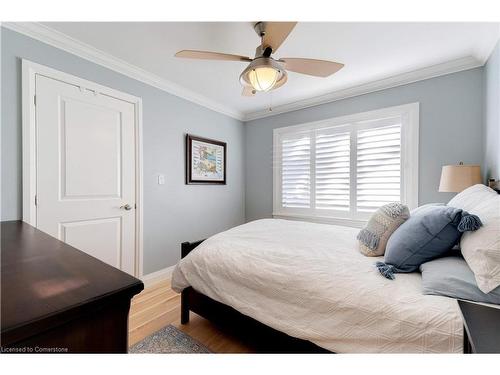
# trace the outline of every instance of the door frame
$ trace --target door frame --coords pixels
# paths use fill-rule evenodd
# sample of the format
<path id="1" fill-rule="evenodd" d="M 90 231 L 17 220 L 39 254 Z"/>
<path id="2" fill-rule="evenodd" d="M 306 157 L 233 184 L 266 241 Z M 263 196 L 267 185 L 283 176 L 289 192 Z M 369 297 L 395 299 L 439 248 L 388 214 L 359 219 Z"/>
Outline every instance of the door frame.
<path id="1" fill-rule="evenodd" d="M 143 172 L 142 168 L 143 162 L 142 131 L 142 98 L 131 95 L 57 70 L 22 58 L 22 164 L 23 168 L 22 177 L 23 192 L 22 196 L 23 210 L 23 221 L 37 228 L 36 217 L 36 204 L 35 200 L 37 189 L 36 183 L 37 171 L 37 151 L 36 102 L 35 96 L 36 90 L 36 74 L 80 87 L 81 90 L 87 90 L 92 92 L 109 96 L 133 104 L 135 109 L 135 133 L 136 189 L 135 254 L 135 277 L 141 278 L 143 274 Z"/>

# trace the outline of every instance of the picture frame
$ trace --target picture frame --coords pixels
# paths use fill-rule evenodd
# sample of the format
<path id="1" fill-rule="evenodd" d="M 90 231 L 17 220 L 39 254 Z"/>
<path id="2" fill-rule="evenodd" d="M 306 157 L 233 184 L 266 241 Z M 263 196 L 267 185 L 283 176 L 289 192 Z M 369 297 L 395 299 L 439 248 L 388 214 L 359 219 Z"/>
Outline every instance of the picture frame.
<path id="1" fill-rule="evenodd" d="M 186 134 L 186 184 L 219 185 L 226 185 L 226 166 L 227 144 L 224 142 L 196 136 L 190 134 Z"/>

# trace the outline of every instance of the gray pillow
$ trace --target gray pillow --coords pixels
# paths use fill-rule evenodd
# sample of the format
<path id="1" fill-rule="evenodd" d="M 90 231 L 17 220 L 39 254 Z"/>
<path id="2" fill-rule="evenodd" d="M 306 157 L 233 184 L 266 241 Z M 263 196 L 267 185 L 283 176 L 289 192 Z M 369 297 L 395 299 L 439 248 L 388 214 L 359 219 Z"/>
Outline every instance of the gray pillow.
<path id="1" fill-rule="evenodd" d="M 428 208 L 428 207 L 435 206 L 442 206 L 447 205 L 444 203 L 429 203 L 420 206 L 410 211 L 410 214 L 413 215 L 417 214 L 419 212 Z"/>
<path id="2" fill-rule="evenodd" d="M 442 256 L 458 242 L 463 231 L 478 229 L 481 224 L 480 220 L 475 215 L 470 215 L 461 209 L 447 206 L 427 206 L 414 214 L 395 231 L 389 239 L 387 243 L 384 262 L 377 262 L 376 266 L 382 275 L 389 279 L 394 279 L 394 272 L 414 272 L 423 263 Z"/>
<path id="3" fill-rule="evenodd" d="M 422 273 L 422 288 L 423 294 L 430 295 L 438 295 L 478 302 L 500 304 L 500 286 L 488 293 L 484 293 L 478 288 L 474 274 L 464 259 L 460 256 L 448 256 L 442 258 L 436 259 L 421 265 L 420 270 Z"/>

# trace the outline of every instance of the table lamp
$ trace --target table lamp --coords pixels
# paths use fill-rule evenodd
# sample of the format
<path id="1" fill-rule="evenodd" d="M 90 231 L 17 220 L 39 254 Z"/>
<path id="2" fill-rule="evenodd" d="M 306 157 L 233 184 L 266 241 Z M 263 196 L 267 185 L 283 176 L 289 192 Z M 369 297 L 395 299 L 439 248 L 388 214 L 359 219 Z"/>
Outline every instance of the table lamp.
<path id="1" fill-rule="evenodd" d="M 473 185 L 482 183 L 480 166 L 476 165 L 464 165 L 462 161 L 457 165 L 446 165 L 442 167 L 442 170 L 439 188 L 439 192 L 460 192 Z"/>

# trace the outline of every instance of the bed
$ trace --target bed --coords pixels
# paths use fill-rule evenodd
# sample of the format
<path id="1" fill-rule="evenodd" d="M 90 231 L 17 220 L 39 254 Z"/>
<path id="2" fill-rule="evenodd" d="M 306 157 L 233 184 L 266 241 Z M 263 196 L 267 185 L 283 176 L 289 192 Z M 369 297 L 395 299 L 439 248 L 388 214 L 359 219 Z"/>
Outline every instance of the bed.
<path id="1" fill-rule="evenodd" d="M 251 222 L 220 233 L 202 242 L 178 263 L 172 275 L 172 289 L 183 294 L 185 305 L 183 311 L 185 322 L 188 298 L 199 297 L 207 307 L 212 302 L 218 307 L 226 307 L 279 332 L 336 353 L 459 353 L 463 351 L 463 325 L 457 301 L 446 297 L 425 295 L 421 294 L 421 277 L 419 273 L 398 274 L 395 280 L 384 279 L 373 265 L 379 258 L 364 257 L 357 249 L 356 235 L 359 229 L 339 226 L 275 219 L 265 219 Z"/>

